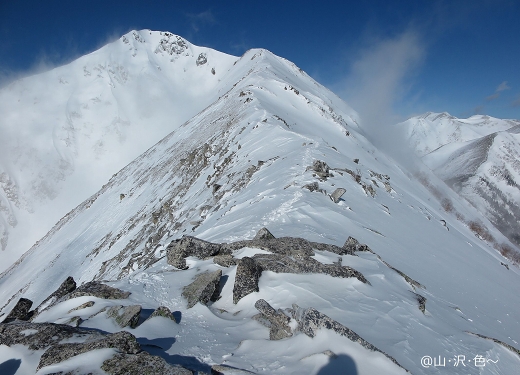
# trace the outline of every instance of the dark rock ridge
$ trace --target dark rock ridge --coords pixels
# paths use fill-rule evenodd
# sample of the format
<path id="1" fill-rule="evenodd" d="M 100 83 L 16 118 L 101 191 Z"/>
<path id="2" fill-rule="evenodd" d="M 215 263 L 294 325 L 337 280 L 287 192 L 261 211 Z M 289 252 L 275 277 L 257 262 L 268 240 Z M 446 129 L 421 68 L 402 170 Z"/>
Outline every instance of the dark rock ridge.
<path id="1" fill-rule="evenodd" d="M 270 340 L 278 340 L 293 336 L 292 328 L 289 326 L 290 318 L 280 309 L 277 311 L 263 299 L 259 299 L 255 304 L 255 308 L 261 313 L 252 317 L 262 324 L 270 329 Z"/>
<path id="2" fill-rule="evenodd" d="M 359 272 L 349 266 L 342 266 L 340 262 L 333 264 L 323 264 L 310 257 L 316 254 L 314 249 L 333 252 L 339 255 L 355 255 L 355 251 L 371 251 L 368 246 L 359 244 L 357 240 L 349 237 L 342 248 L 335 245 L 308 241 L 302 238 L 292 237 L 275 238 L 266 228 L 261 228 L 252 240 L 245 240 L 224 244 L 212 243 L 189 236 L 185 236 L 170 243 L 167 249 L 167 260 L 169 264 L 180 269 L 187 269 L 185 258 L 189 256 L 195 256 L 201 259 L 213 257 L 216 264 L 226 267 L 236 264 L 237 262 L 231 255 L 232 251 L 247 247 L 257 248 L 268 251 L 274 254 L 257 254 L 252 257 L 244 257 L 238 263 L 233 292 L 233 300 L 236 304 L 240 299 L 249 294 L 258 291 L 258 280 L 263 270 L 267 270 L 279 273 L 320 273 L 342 278 L 355 277 L 363 283 L 369 283 L 367 279 Z M 200 300 L 199 294 L 209 285 L 208 276 L 202 276 L 188 286 L 183 293 L 188 300 L 188 306 L 191 307 L 199 301 L 205 304 L 209 301 L 208 293 L 204 292 L 204 299 Z M 216 278 L 211 280 L 216 283 Z M 218 289 L 218 285 L 214 288 Z"/>
<path id="3" fill-rule="evenodd" d="M 338 265 L 339 264 L 323 264 L 311 257 L 294 255 L 293 256 L 276 254 L 257 254 L 252 257 L 261 267 L 263 270 L 276 272 L 277 273 L 294 273 L 299 274 L 316 273 L 327 274 L 334 277 L 346 278 L 355 277 L 361 282 L 370 284 L 366 278 L 359 272 L 351 267 Z"/>
<path id="4" fill-rule="evenodd" d="M 66 339 L 73 337 L 78 338 L 102 338 L 101 334 L 95 331 L 81 329 L 72 327 L 67 325 L 50 323 L 37 323 L 18 321 L 5 324 L 0 324 L 0 345 L 12 346 L 19 344 L 27 346 L 31 350 L 40 350 L 50 346 L 55 345 Z M 35 333 L 27 334 L 28 330 Z"/>
<path id="5" fill-rule="evenodd" d="M 222 249 L 222 245 L 209 242 L 190 236 L 183 236 L 183 237 L 170 243 L 167 248 L 167 263 L 177 268 L 183 270 L 188 268 L 184 259 L 189 256 L 195 256 L 202 260 L 219 254 L 225 254 L 226 252 Z"/>
<path id="6" fill-rule="evenodd" d="M 117 324 L 122 328 L 129 326 L 129 327 L 134 328 L 137 326 L 140 316 L 141 311 L 142 309 L 140 305 L 135 305 L 125 306 L 119 305 L 110 307 L 107 311 L 107 316 L 114 318 Z"/>
<path id="7" fill-rule="evenodd" d="M 167 258 L 168 264 L 180 269 L 187 269 L 185 258 L 189 256 L 194 256 L 200 259 L 206 259 L 218 256 L 230 256 L 232 251 L 247 247 L 257 248 L 275 253 L 287 255 L 293 255 L 296 253 L 302 253 L 308 256 L 316 255 L 313 249 L 329 251 L 341 255 L 355 255 L 354 251 L 369 251 L 367 245 L 351 246 L 346 246 L 347 243 L 342 247 L 330 244 L 319 243 L 310 241 L 297 237 L 286 237 L 276 238 L 265 228 L 261 228 L 253 240 L 243 240 L 230 243 L 225 243 L 221 244 L 208 242 L 191 236 L 184 236 L 180 239 L 172 241 L 167 248 Z"/>
<path id="8" fill-rule="evenodd" d="M 182 295 L 188 300 L 188 308 L 193 307 L 198 302 L 199 302 L 205 305 L 211 301 L 215 301 L 220 297 L 219 284 L 222 274 L 222 270 L 218 270 L 213 272 L 199 274 L 193 282 L 184 288 Z"/>
<path id="9" fill-rule="evenodd" d="M 30 319 L 33 314 L 29 311 L 33 303 L 31 300 L 24 298 L 20 298 L 15 306 L 4 320 L 3 323 L 11 322 L 15 320 L 19 320 L 26 321 Z"/>
<path id="10" fill-rule="evenodd" d="M 417 293 L 413 292 L 410 293 L 413 293 L 419 305 L 419 309 L 424 315 L 425 311 L 425 307 L 427 299 L 423 296 Z"/>
<path id="11" fill-rule="evenodd" d="M 54 364 L 62 362 L 73 357 L 93 350 L 105 348 L 114 348 L 126 354 L 135 354 L 140 353 L 141 349 L 135 337 L 131 333 L 124 331 L 123 331 L 107 335 L 97 340 L 80 343 L 60 343 L 49 348 L 42 356 L 37 369 Z"/>
<path id="12" fill-rule="evenodd" d="M 56 302 L 62 302 L 74 298 L 84 296 L 93 296 L 98 298 L 107 299 L 124 299 L 128 298 L 131 293 L 123 291 L 117 288 L 111 287 L 100 282 L 96 281 L 92 281 L 84 284 L 79 287 L 74 291 L 66 295 Z"/>
<path id="13" fill-rule="evenodd" d="M 163 306 L 160 306 L 149 316 L 147 320 L 158 316 L 166 318 L 178 323 L 171 311 L 167 307 Z"/>
<path id="14" fill-rule="evenodd" d="M 37 323 L 21 321 L 15 321 L 10 323 L 0 324 L 0 345 L 5 345 L 9 347 L 16 345 L 22 345 L 27 346 L 29 350 L 45 350 L 40 359 L 37 369 L 56 364 L 78 355 L 98 349 L 109 348 L 117 349 L 118 353 L 111 358 L 103 362 L 102 369 L 107 373 L 113 375 L 132 374 L 136 375 L 155 374 L 192 375 L 193 372 L 182 367 L 166 363 L 162 358 L 142 352 L 135 336 L 128 332 L 124 331 L 108 334 L 103 334 L 98 331 L 81 329 L 62 324 L 46 323 Z"/>
<path id="15" fill-rule="evenodd" d="M 243 257 L 239 262 L 237 268 L 233 290 L 233 303 L 237 303 L 240 299 L 249 294 L 253 292 L 259 292 L 258 281 L 262 272 L 261 266 L 253 259 L 249 257 Z"/>
<path id="16" fill-rule="evenodd" d="M 168 364 L 165 360 L 160 357 L 151 355 L 146 352 L 141 352 L 135 355 L 129 355 L 124 353 L 120 353 L 107 360 L 104 361 L 101 367 L 102 370 L 111 375 L 141 375 L 150 374 L 173 375 L 193 375 L 193 372 L 181 366 Z"/>
<path id="17" fill-rule="evenodd" d="M 62 283 L 57 290 L 50 295 L 35 309 L 34 316 L 35 316 L 42 311 L 51 306 L 57 301 L 66 295 L 74 291 L 77 286 L 75 281 L 72 276 L 68 276 Z"/>

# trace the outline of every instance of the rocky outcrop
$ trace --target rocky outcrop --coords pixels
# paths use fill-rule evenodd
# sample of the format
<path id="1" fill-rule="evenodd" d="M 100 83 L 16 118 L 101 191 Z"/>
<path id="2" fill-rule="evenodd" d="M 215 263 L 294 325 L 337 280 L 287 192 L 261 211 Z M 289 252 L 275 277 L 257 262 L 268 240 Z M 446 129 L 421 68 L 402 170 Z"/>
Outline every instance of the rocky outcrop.
<path id="1" fill-rule="evenodd" d="M 193 307 L 198 302 L 199 302 L 205 305 L 211 301 L 216 301 L 219 297 L 220 292 L 219 289 L 219 284 L 222 273 L 221 269 L 214 272 L 199 274 L 193 282 L 184 288 L 182 295 L 188 302 L 188 308 Z"/>
<path id="2" fill-rule="evenodd" d="M 130 332 L 123 331 L 105 336 L 97 340 L 82 342 L 84 343 L 64 343 L 55 345 L 49 348 L 41 357 L 37 369 L 54 364 L 62 362 L 73 357 L 93 350 L 107 348 L 113 348 L 123 353 L 130 354 L 136 354 L 141 351 L 141 349 L 135 337 Z"/>
<path id="3" fill-rule="evenodd" d="M 312 170 L 321 178 L 326 179 L 326 178 L 331 176 L 329 172 L 330 171 L 330 167 L 328 166 L 326 162 L 319 160 L 315 160 L 312 166 Z"/>
<path id="4" fill-rule="evenodd" d="M 262 228 L 257 233 L 255 237 L 251 240 L 243 240 L 230 243 L 219 244 L 209 242 L 190 236 L 184 236 L 180 239 L 171 242 L 167 249 L 167 254 L 168 264 L 180 269 L 187 269 L 185 258 L 189 256 L 194 256 L 200 259 L 206 259 L 214 256 L 214 262 L 224 267 L 230 267 L 238 262 L 231 256 L 232 251 L 247 247 L 257 248 L 274 253 L 292 256 L 311 256 L 315 255 L 314 249 L 333 252 L 339 255 L 355 255 L 355 251 L 370 251 L 369 246 L 359 244 L 355 239 L 349 238 L 356 241 L 354 245 L 350 244 L 348 239 L 343 247 L 323 243 L 313 242 L 297 237 L 287 237 L 275 238 L 266 228 Z"/>
<path id="5" fill-rule="evenodd" d="M 253 241 L 259 241 L 270 240 L 274 240 L 275 238 L 275 236 L 266 228 L 264 227 L 259 230 L 258 231 L 253 239 Z"/>
<path id="6" fill-rule="evenodd" d="M 107 299 L 126 299 L 131 293 L 106 285 L 96 281 L 92 281 L 84 284 L 79 287 L 74 291 L 61 298 L 61 299 L 56 302 L 62 302 L 74 298 L 84 296 L 93 296 L 98 298 Z"/>
<path id="7" fill-rule="evenodd" d="M 427 299 L 423 296 L 417 293 L 413 292 L 410 293 L 413 293 L 419 305 L 419 309 L 423 314 L 425 313 L 425 309 L 426 301 Z"/>
<path id="8" fill-rule="evenodd" d="M 200 259 L 205 259 L 219 254 L 222 246 L 220 244 L 216 244 L 193 237 L 189 236 L 183 236 L 183 237 L 170 243 L 167 248 L 167 261 L 170 265 L 183 270 L 188 268 L 186 264 L 185 258 L 189 256 L 194 256 Z"/>
<path id="9" fill-rule="evenodd" d="M 349 236 L 344 244 L 342 248 L 346 251 L 351 254 L 354 254 L 355 251 L 361 251 L 374 252 L 365 244 L 360 244 L 358 240 L 350 236 Z"/>
<path id="10" fill-rule="evenodd" d="M 368 283 L 368 280 L 359 272 L 351 267 L 338 265 L 339 264 L 323 264 L 313 258 L 306 256 L 301 256 L 295 255 L 291 256 L 287 256 L 279 254 L 257 254 L 252 257 L 261 267 L 264 270 L 272 271 L 278 273 L 292 273 L 301 274 L 318 273 L 327 274 L 333 277 L 348 278 L 355 277 L 360 281 L 364 283 Z"/>
<path id="11" fill-rule="evenodd" d="M 16 321 L 6 324 L 0 324 L 0 345 L 12 346 L 19 344 L 27 346 L 31 350 L 40 350 L 59 343 L 64 340 L 74 337 L 79 338 L 84 338 L 88 337 L 94 339 L 104 337 L 96 331 L 79 329 L 67 325 L 50 323 L 36 323 L 20 321 Z"/>
<path id="12" fill-rule="evenodd" d="M 163 359 L 157 356 L 151 355 L 145 352 L 141 352 L 136 355 L 132 355 L 121 353 L 119 353 L 109 359 L 104 361 L 101 369 L 110 375 L 141 375 L 150 374 L 173 375 L 193 375 L 193 372 L 179 365 L 170 365 Z"/>
<path id="13" fill-rule="evenodd" d="M 338 188 L 334 190 L 334 192 L 330 195 L 331 201 L 332 199 L 334 203 L 338 203 L 340 201 L 341 197 L 346 191 L 346 189 L 342 188 Z"/>
<path id="14" fill-rule="evenodd" d="M 289 310 L 293 317 L 298 323 L 298 330 L 303 333 L 312 338 L 316 335 L 318 330 L 323 328 L 330 329 L 339 334 L 346 337 L 352 341 L 358 343 L 365 348 L 371 351 L 380 352 L 398 366 L 404 369 L 394 358 L 379 349 L 365 340 L 352 330 L 324 314 L 313 308 L 301 308 L 294 303 L 292 309 Z"/>
<path id="15" fill-rule="evenodd" d="M 252 317 L 265 326 L 269 328 L 270 332 L 270 340 L 278 340 L 293 336 L 291 327 L 289 326 L 290 318 L 281 310 L 276 311 L 272 306 L 263 299 L 259 299 L 255 304 L 255 308 L 261 313 Z"/>
<path id="16" fill-rule="evenodd" d="M 211 374 L 214 375 L 243 375 L 254 374 L 256 373 L 247 370 L 241 369 L 227 365 L 222 364 L 220 365 L 213 365 L 211 368 Z"/>
<path id="17" fill-rule="evenodd" d="M 228 267 L 233 266 L 237 264 L 237 260 L 231 255 L 229 254 L 225 254 L 227 255 L 219 255 L 215 256 L 213 260 L 215 264 L 217 264 L 223 267 Z"/>
<path id="18" fill-rule="evenodd" d="M 178 323 L 170 309 L 164 306 L 160 306 L 155 310 L 154 311 L 147 319 L 148 320 L 152 318 L 160 316 L 171 320 L 177 323 Z"/>
<path id="19" fill-rule="evenodd" d="M 55 291 L 44 300 L 35 310 L 34 317 L 40 312 L 53 305 L 59 300 L 63 297 L 75 290 L 77 286 L 75 280 L 70 276 L 64 281 L 63 281 L 56 291 Z"/>
<path id="20" fill-rule="evenodd" d="M 239 262 L 237 267 L 234 286 L 233 291 L 233 303 L 237 304 L 236 303 L 245 296 L 253 292 L 259 292 L 258 281 L 262 272 L 261 266 L 253 259 L 249 257 L 243 257 Z"/>
<path id="21" fill-rule="evenodd" d="M 123 328 L 128 326 L 132 328 L 136 327 L 139 321 L 141 310 L 142 309 L 140 305 L 136 305 L 124 306 L 120 305 L 110 307 L 107 311 L 107 316 L 113 318 L 120 327 Z"/>
<path id="22" fill-rule="evenodd" d="M 69 314 L 74 311 L 80 310 L 86 308 L 94 306 L 95 303 L 93 301 L 89 301 L 84 303 L 79 306 L 68 311 Z"/>
<path id="23" fill-rule="evenodd" d="M 3 323 L 11 322 L 15 320 L 19 320 L 26 321 L 30 319 L 33 314 L 29 311 L 33 303 L 31 300 L 24 298 L 20 298 L 15 306 L 4 320 Z"/>

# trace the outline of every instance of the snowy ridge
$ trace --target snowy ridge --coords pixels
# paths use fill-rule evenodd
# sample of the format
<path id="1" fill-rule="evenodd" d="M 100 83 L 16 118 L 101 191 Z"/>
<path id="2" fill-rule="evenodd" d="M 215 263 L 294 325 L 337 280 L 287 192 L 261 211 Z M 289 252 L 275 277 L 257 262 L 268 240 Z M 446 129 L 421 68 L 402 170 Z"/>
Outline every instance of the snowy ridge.
<path id="1" fill-rule="evenodd" d="M 269 331 L 255 320 L 255 302 L 263 298 L 276 309 L 286 309 L 295 303 L 304 308 L 312 307 L 347 327 L 390 356 L 413 374 L 430 374 L 432 369 L 421 366 L 421 356 L 464 356 L 469 360 L 478 354 L 499 362 L 486 369 L 493 374 L 512 374 L 518 367 L 520 358 L 505 347 L 467 332 L 492 337 L 518 349 L 520 338 L 520 324 L 517 319 L 520 297 L 513 289 L 519 283 L 520 271 L 511 265 L 485 242 L 477 238 L 465 225 L 443 211 L 438 201 L 418 182 L 406 175 L 396 163 L 377 150 L 360 134 L 357 114 L 346 104 L 290 63 L 265 50 L 250 50 L 231 67 L 225 78 L 227 85 L 205 109 L 186 122 L 114 175 L 100 190 L 69 213 L 19 261 L 0 276 L 0 312 L 6 315 L 22 295 L 38 304 L 70 274 L 79 283 L 100 280 L 133 293 L 125 304 L 142 304 L 147 310 L 162 305 L 182 313 L 181 324 L 161 326 L 149 321 L 130 331 L 142 342 L 175 337 L 175 341 L 161 352 L 167 358 L 196 358 L 199 364 L 226 364 L 264 374 L 318 373 L 330 360 L 324 353 L 329 351 L 349 357 L 357 374 L 401 374 L 406 372 L 380 353 L 373 352 L 325 328 L 313 338 L 300 334 L 278 341 L 268 340 Z M 259 280 L 259 289 L 233 304 L 233 291 L 237 266 L 221 267 L 210 259 L 187 258 L 188 269 L 181 271 L 167 264 L 165 256 L 168 243 L 186 234 L 214 242 L 230 242 L 252 238 L 261 227 L 266 227 L 277 237 L 290 236 L 340 246 L 351 235 L 375 251 L 341 255 L 317 249 L 313 258 L 324 264 L 341 263 L 363 273 L 370 285 L 353 278 L 339 278 L 324 274 L 293 274 L 264 271 Z M 222 270 L 223 282 L 220 300 L 205 306 L 199 303 L 189 310 L 181 292 L 200 272 Z M 82 326 L 113 332 L 118 328 L 103 314 L 89 318 L 110 302 L 97 302 L 82 315 Z M 59 305 L 38 317 L 41 321 L 62 322 L 71 317 L 70 305 Z M 336 204 L 326 194 L 303 187 L 316 182 L 328 195 L 340 186 L 347 191 Z M 321 177 L 310 168 L 317 159 L 328 163 L 331 175 Z M 475 215 L 475 209 L 457 202 L 457 210 L 468 216 Z M 234 252 L 235 257 L 252 256 L 258 250 L 245 248 Z M 459 374 L 461 369 L 448 362 L 443 373 Z M 425 312 L 420 312 L 416 292 L 426 298 Z M 466 374 L 479 374 L 481 370 L 467 361 Z M 163 49 L 164 55 L 181 47 L 177 43 Z M 411 285 L 403 275 L 419 282 L 424 288 Z M 491 227 L 495 238 L 505 238 Z"/>

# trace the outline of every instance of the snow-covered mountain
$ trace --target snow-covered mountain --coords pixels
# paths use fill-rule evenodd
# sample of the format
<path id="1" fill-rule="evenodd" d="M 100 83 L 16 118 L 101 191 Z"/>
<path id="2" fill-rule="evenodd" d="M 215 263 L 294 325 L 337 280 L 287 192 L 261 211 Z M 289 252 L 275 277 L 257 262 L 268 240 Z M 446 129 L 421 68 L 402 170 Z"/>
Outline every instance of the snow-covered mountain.
<path id="1" fill-rule="evenodd" d="M 468 119 L 458 119 L 445 113 L 439 114 L 429 113 L 422 116 L 412 118 L 399 125 L 404 128 L 410 142 L 427 166 L 453 189 L 473 205 L 520 249 L 520 120 L 502 120 L 486 116 L 474 116 Z"/>
<path id="2" fill-rule="evenodd" d="M 0 90 L 0 219 L 0 249 L 3 250 L 0 271 L 5 269 L 49 230 L 65 214 L 98 190 L 114 174 L 150 147 L 224 94 L 235 82 L 235 77 L 228 77 L 228 72 L 238 58 L 206 48 L 194 46 L 184 39 L 171 33 L 143 30 L 130 32 L 114 42 L 65 66 L 19 80 Z"/>
<path id="3" fill-rule="evenodd" d="M 451 212 L 446 212 L 436 197 L 392 159 L 377 149 L 363 136 L 362 120 L 347 104 L 288 61 L 262 49 L 249 51 L 231 63 L 221 81 L 215 85 L 207 106 L 183 125 L 173 125 L 169 134 L 110 178 L 102 188 L 67 214 L 18 261 L 0 276 L 0 320 L 7 316 L 23 296 L 39 307 L 31 323 L 0 323 L 0 362 L 20 358 L 19 371 L 46 373 L 80 369 L 84 372 L 113 373 L 110 360 L 118 355 L 135 360 L 136 353 L 127 348 L 117 355 L 107 341 L 114 336 L 89 338 L 85 331 L 48 334 L 57 341 L 27 348 L 28 337 L 44 330 L 44 322 L 63 323 L 109 332 L 130 331 L 143 350 L 200 373 L 211 369 L 225 373 L 298 374 L 350 373 L 355 374 L 462 374 L 482 374 L 482 362 L 490 374 L 514 374 L 519 366 L 520 323 L 517 318 L 520 296 L 516 293 L 520 272 Z M 479 217 L 478 211 L 447 188 L 443 194 L 452 201 L 453 210 L 466 217 Z M 133 294 L 117 292 L 111 297 L 99 292 L 85 292 L 95 280 Z M 176 312 L 178 324 L 159 316 L 143 321 L 159 305 Z M 62 286 L 51 300 L 45 299 L 70 275 L 82 286 L 74 293 Z M 120 304 L 142 317 L 123 329 Z M 498 243 L 509 241 L 484 218 L 480 219 Z M 84 340 L 96 343 L 97 357 L 79 348 Z M 429 184 L 442 190 L 443 182 L 432 173 L 427 176 Z M 55 354 L 72 351 L 77 355 L 68 357 Z"/>

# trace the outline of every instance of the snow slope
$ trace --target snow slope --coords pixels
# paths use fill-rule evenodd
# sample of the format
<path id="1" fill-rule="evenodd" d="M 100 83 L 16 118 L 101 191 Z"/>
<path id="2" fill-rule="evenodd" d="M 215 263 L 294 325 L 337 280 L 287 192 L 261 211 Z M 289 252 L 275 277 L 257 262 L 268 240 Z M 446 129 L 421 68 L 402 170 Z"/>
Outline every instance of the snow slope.
<path id="1" fill-rule="evenodd" d="M 0 209 L 0 248 L 3 252 L 0 270 L 4 270 L 49 230 L 65 214 L 98 190 L 110 177 L 151 146 L 217 99 L 236 82 L 225 78 L 237 58 L 206 48 L 194 46 L 184 39 L 170 33 L 143 30 L 130 32 L 114 42 L 65 66 L 58 67 L 48 72 L 19 80 L 0 90 Z"/>
<path id="2" fill-rule="evenodd" d="M 157 326 L 145 323 L 132 331 L 142 343 L 169 342 L 161 349 L 151 348 L 173 363 L 191 363 L 200 370 L 222 363 L 264 374 L 337 373 L 347 367 L 354 374 L 403 374 L 404 370 L 379 353 L 366 350 L 358 344 L 324 328 L 312 339 L 300 333 L 280 341 L 268 341 L 268 330 L 250 317 L 257 313 L 254 303 L 262 297 L 275 308 L 289 308 L 293 302 L 304 308 L 313 307 L 351 329 L 396 360 L 412 374 L 460 374 L 462 365 L 454 366 L 455 356 L 465 356 L 464 374 L 481 374 L 483 370 L 471 361 L 477 354 L 497 363 L 488 362 L 484 371 L 490 374 L 513 374 L 520 366 L 520 357 L 504 346 L 471 333 L 491 337 L 518 348 L 520 339 L 520 295 L 516 292 L 520 273 L 485 242 L 476 237 L 463 223 L 444 212 L 436 198 L 390 158 L 373 147 L 360 133 L 360 120 L 350 107 L 291 63 L 264 50 L 250 50 L 236 62 L 227 79 L 237 84 L 206 108 L 114 175 L 100 190 L 62 218 L 56 226 L 0 277 L 0 307 L 5 315 L 22 295 L 38 304 L 70 274 L 79 282 L 101 280 L 132 293 L 129 303 L 140 303 L 146 310 L 164 305 L 183 314 L 180 325 Z M 342 279 L 320 274 L 288 274 L 263 271 L 258 290 L 234 304 L 232 295 L 236 266 L 224 268 L 207 259 L 187 258 L 189 269 L 180 271 L 166 263 L 165 252 L 168 243 L 186 234 L 217 243 L 252 238 L 261 227 L 267 227 L 276 237 L 291 236 L 341 246 L 349 235 L 368 245 L 376 254 L 366 252 L 341 256 L 341 262 L 363 273 L 370 285 L 353 278 Z M 189 310 L 180 292 L 201 271 L 223 271 L 221 299 L 208 306 L 198 304 Z M 335 203 L 325 194 L 302 187 L 315 181 L 329 194 L 338 187 L 347 189 L 339 203 Z M 307 167 L 319 159 L 330 165 L 333 176 L 323 179 Z M 479 215 L 473 207 L 457 200 L 455 192 L 447 192 L 459 212 L 468 216 Z M 101 317 L 86 320 L 82 326 L 112 331 L 111 321 Z M 445 357 L 447 366 L 441 368 L 421 366 L 422 356 Z M 337 262 L 338 255 L 317 249 L 314 258 L 323 263 Z M 41 320 L 57 321 L 68 315 L 59 305 Z M 414 291 L 427 298 L 425 313 L 420 312 Z M 424 286 L 413 286 L 395 268 Z M 340 356 L 335 361 L 322 353 L 329 349 Z M 235 251 L 237 257 L 253 253 L 253 248 Z M 508 241 L 485 220 L 498 240 Z M 431 183 L 443 184 L 432 174 Z M 3 358 L 11 356 L 1 347 Z"/>
<path id="3" fill-rule="evenodd" d="M 407 129 L 409 140 L 426 165 L 453 189 L 473 205 L 520 249 L 519 225 L 520 219 L 520 120 L 501 120 L 485 116 L 474 116 L 465 120 L 457 119 L 446 114 L 430 114 L 413 118 L 399 125 Z"/>

